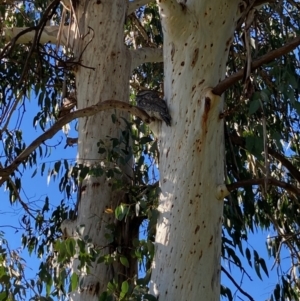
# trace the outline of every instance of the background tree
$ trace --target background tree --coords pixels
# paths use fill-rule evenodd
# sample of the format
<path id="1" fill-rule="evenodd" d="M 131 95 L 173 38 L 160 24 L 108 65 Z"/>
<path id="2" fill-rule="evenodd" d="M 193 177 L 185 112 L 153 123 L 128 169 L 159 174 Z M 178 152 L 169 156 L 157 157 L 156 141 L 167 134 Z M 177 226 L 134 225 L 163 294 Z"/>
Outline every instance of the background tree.
<path id="1" fill-rule="evenodd" d="M 244 256 L 260 278 L 262 269 L 268 275 L 265 261 L 247 246 L 248 233 L 258 228 L 271 230 L 276 234 L 269 238 L 267 247 L 278 265 L 283 248 L 289 249 L 292 268 L 286 273 L 282 273 L 272 295 L 273 299 L 298 299 L 299 229 L 298 213 L 299 207 L 299 61 L 299 4 L 293 1 L 196 1 L 159 1 L 159 7 L 149 1 L 126 2 L 122 0 L 60 2 L 56 0 L 48 4 L 42 2 L 26 3 L 4 2 L 1 6 L 3 40 L 1 46 L 1 130 L 3 153 L 0 183 L 9 188 L 11 202 L 18 200 L 26 211 L 23 244 L 48 259 L 40 266 L 38 282 L 19 284 L 22 273 L 14 277 L 13 270 L 22 270 L 17 257 L 10 256 L 11 264 L 2 269 L 2 299 L 16 298 L 21 290 L 38 286 L 36 296 L 61 296 L 69 292 L 72 299 L 154 300 L 155 296 L 165 300 L 217 300 L 220 294 L 219 283 L 221 269 L 230 278 L 228 271 L 220 265 L 220 256 L 246 272 L 240 258 Z M 75 208 L 68 207 L 66 199 L 49 217 L 49 201 L 46 197 L 45 206 L 35 213 L 21 198 L 22 174 L 29 166 L 44 174 L 46 163 L 39 163 L 38 158 L 47 155 L 50 147 L 44 142 L 63 128 L 66 135 L 68 123 L 78 129 L 78 139 L 67 136 L 66 147 L 78 143 L 77 164 L 71 164 L 67 160 L 57 161 L 49 172 L 49 176 L 61 175 L 59 186 L 69 200 L 77 196 Z M 152 119 L 143 111 L 133 106 L 136 90 L 158 89 L 166 99 L 172 118 L 171 127 Z M 33 121 L 44 132 L 29 144 L 25 143 L 21 129 L 22 119 L 12 118 L 19 112 L 25 115 L 29 97 L 36 99 L 39 109 Z M 139 239 L 138 234 L 141 223 L 148 218 L 147 239 Z M 137 262 L 146 263 L 146 277 L 137 280 Z M 160 182 L 158 187 L 154 163 L 159 161 Z M 232 299 L 231 290 L 222 286 L 220 293 Z M 242 296 L 252 298 L 231 278 Z M 154 232 L 156 220 L 155 257 L 150 270 L 154 252 Z M 5 247 L 0 260 L 7 260 Z M 156 132 L 155 140 L 146 124 Z M 37 240 L 37 233 L 42 234 L 43 240 Z M 150 294 L 147 286 L 151 277 Z M 55 47 L 60 42 L 65 48 Z"/>

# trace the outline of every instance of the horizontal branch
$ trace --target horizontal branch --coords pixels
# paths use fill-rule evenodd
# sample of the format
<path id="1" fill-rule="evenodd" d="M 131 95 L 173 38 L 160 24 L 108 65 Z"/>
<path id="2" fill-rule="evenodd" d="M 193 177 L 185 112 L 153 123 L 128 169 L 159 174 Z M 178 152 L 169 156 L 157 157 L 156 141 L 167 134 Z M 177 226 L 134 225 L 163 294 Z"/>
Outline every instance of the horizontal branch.
<path id="1" fill-rule="evenodd" d="M 147 4 L 156 1 L 154 0 L 137 0 L 133 1 L 129 1 L 128 13 L 127 14 L 129 15 L 135 11 L 137 9 Z"/>
<path id="2" fill-rule="evenodd" d="M 239 188 L 247 186 L 262 185 L 266 183 L 269 185 L 276 186 L 285 189 L 285 190 L 293 193 L 298 197 L 300 194 L 300 189 L 292 185 L 285 182 L 280 181 L 276 179 L 272 178 L 264 179 L 266 178 L 262 178 L 260 179 L 251 179 L 239 181 L 231 184 L 227 184 L 226 186 L 228 190 L 230 192 Z"/>
<path id="3" fill-rule="evenodd" d="M 16 42 L 16 44 L 27 44 L 33 41 L 35 35 L 35 31 L 34 29 L 28 32 L 25 32 L 25 30 L 29 29 L 25 27 L 14 27 L 12 28 L 4 28 L 3 30 L 6 43 L 7 42 L 14 38 L 23 31 L 24 31 L 25 33 L 18 38 Z M 42 33 L 40 37 L 40 43 L 43 44 L 49 43 L 54 44 L 58 43 L 57 42 L 57 38 L 59 29 L 59 26 L 45 26 Z M 61 36 L 60 42 L 62 45 L 66 45 L 67 41 L 68 32 L 69 26 L 63 26 Z"/>
<path id="4" fill-rule="evenodd" d="M 149 62 L 163 62 L 163 50 L 160 48 L 139 48 L 141 49 L 132 50 L 131 48 L 130 52 L 132 59 L 132 70 L 144 63 Z M 23 27 L 15 27 L 11 28 L 4 28 L 4 33 L 5 41 L 8 42 L 15 37 L 21 33 L 25 32 L 17 39 L 16 44 L 27 44 L 32 42 L 34 38 L 35 34 L 35 30 L 29 30 L 29 28 Z M 48 43 L 55 44 L 57 43 L 57 39 L 59 28 L 58 26 L 45 26 L 40 38 L 40 43 L 44 44 Z M 60 45 L 66 45 L 69 27 L 67 26 L 63 26 L 60 41 Z"/>
<path id="5" fill-rule="evenodd" d="M 163 62 L 163 52 L 162 48 L 141 48 L 134 50 L 130 50 L 132 61 L 131 69 L 132 71 L 137 67 L 144 63 L 149 62 L 147 63 L 159 62 Z"/>
<path id="6" fill-rule="evenodd" d="M 99 112 L 116 108 L 123 111 L 130 113 L 136 116 L 144 122 L 150 124 L 151 120 L 150 116 L 144 111 L 135 106 L 129 104 L 121 101 L 115 100 L 107 100 L 83 109 L 72 112 L 68 114 L 57 120 L 55 124 L 32 142 L 26 149 L 22 151 L 8 167 L 0 169 L 0 187 L 18 167 L 23 161 L 27 159 L 30 154 L 39 146 L 45 141 L 52 138 L 64 125 L 70 122 L 75 119 L 94 115 Z"/>
<path id="7" fill-rule="evenodd" d="M 300 36 L 298 36 L 292 40 L 281 47 L 275 50 L 271 51 L 259 58 L 253 61 L 251 65 L 251 71 L 253 71 L 263 65 L 271 62 L 277 58 L 286 54 L 289 52 L 293 51 L 296 47 L 300 45 Z M 216 95 L 222 95 L 228 88 L 232 86 L 238 81 L 242 79 L 244 75 L 244 69 L 243 69 L 232 75 L 220 82 L 217 86 L 213 88 L 212 92 Z"/>

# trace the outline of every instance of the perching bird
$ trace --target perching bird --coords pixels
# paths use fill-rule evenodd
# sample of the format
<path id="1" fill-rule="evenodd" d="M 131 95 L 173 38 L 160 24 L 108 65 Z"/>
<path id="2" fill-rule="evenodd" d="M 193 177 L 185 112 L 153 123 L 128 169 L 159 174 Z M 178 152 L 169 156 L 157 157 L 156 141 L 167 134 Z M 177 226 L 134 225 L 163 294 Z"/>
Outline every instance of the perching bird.
<path id="1" fill-rule="evenodd" d="M 137 106 L 147 112 L 149 116 L 154 117 L 157 119 L 165 121 L 167 125 L 167 126 L 171 126 L 171 116 L 170 116 L 166 102 L 162 99 L 159 96 L 158 92 L 151 90 L 143 90 L 139 92 L 138 93 L 136 97 Z"/>

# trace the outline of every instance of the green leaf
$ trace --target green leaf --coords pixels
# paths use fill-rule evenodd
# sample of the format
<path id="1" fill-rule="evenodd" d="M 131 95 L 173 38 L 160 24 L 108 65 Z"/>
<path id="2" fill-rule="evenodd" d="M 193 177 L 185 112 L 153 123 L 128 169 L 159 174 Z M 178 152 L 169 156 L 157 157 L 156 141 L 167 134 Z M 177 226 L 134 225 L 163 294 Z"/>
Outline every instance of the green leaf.
<path id="1" fill-rule="evenodd" d="M 254 148 L 255 142 L 255 137 L 251 136 L 246 136 L 248 137 L 245 137 L 246 148 L 248 151 L 252 153 Z"/>
<path id="2" fill-rule="evenodd" d="M 69 170 L 69 165 L 67 160 L 64 160 L 64 168 L 67 170 Z"/>
<path id="3" fill-rule="evenodd" d="M 47 281 L 46 282 L 46 295 L 48 296 L 50 295 L 53 282 L 51 277 L 48 277 Z"/>
<path id="4" fill-rule="evenodd" d="M 123 298 L 125 297 L 129 289 L 129 285 L 127 281 L 123 281 L 121 287 L 121 292 L 120 297 Z"/>
<path id="5" fill-rule="evenodd" d="M 0 301 L 6 301 L 8 298 L 8 292 L 7 291 L 3 291 L 1 292 L 0 293 Z"/>
<path id="6" fill-rule="evenodd" d="M 224 287 L 222 284 L 221 287 L 221 295 L 222 295 L 228 298 L 229 301 L 232 301 L 233 299 L 231 290 L 227 287 Z"/>
<path id="7" fill-rule="evenodd" d="M 59 170 L 61 165 L 61 161 L 57 161 L 54 165 L 54 169 L 56 173 L 59 173 Z"/>
<path id="8" fill-rule="evenodd" d="M 105 256 L 100 256 L 97 261 L 97 265 L 98 264 L 105 262 Z"/>
<path id="9" fill-rule="evenodd" d="M 77 290 L 78 284 L 79 276 L 75 273 L 73 273 L 71 277 L 71 291 L 75 291 L 76 288 Z"/>
<path id="10" fill-rule="evenodd" d="M 74 256 L 76 252 L 75 247 L 76 244 L 74 240 L 75 239 L 69 238 L 66 241 L 66 248 L 68 253 L 70 257 Z"/>
<path id="11" fill-rule="evenodd" d="M 91 169 L 87 166 L 83 166 L 85 167 L 81 168 L 80 173 L 80 180 L 84 180 L 87 175 L 89 174 L 90 170 Z"/>
<path id="12" fill-rule="evenodd" d="M 268 89 L 263 89 L 265 90 L 261 90 L 259 94 L 259 95 L 262 100 L 262 101 L 266 103 L 270 101 L 270 97 L 269 94 L 270 94 Z M 260 104 L 261 106 L 261 103 Z"/>
<path id="13" fill-rule="evenodd" d="M 43 176 L 45 168 L 45 163 L 43 163 L 41 167 L 41 176 Z"/>
<path id="14" fill-rule="evenodd" d="M 260 258 L 259 261 L 259 263 L 262 268 L 267 276 L 269 277 L 268 270 L 265 262 L 263 258 Z"/>
<path id="15" fill-rule="evenodd" d="M 152 301 L 157 301 L 157 298 L 151 294 L 146 294 L 143 296 L 143 300 Z"/>
<path id="16" fill-rule="evenodd" d="M 252 115 L 253 114 L 260 108 L 261 104 L 259 99 L 257 98 L 255 99 L 254 99 L 250 102 L 249 111 L 249 115 Z"/>
<path id="17" fill-rule="evenodd" d="M 120 256 L 120 260 L 121 264 L 128 268 L 129 267 L 129 263 L 127 258 L 124 256 Z"/>
<path id="18" fill-rule="evenodd" d="M 37 170 L 36 168 L 31 177 L 32 178 L 37 174 Z"/>
<path id="19" fill-rule="evenodd" d="M 114 176 L 114 170 L 113 169 L 109 169 L 107 172 L 107 178 L 113 178 Z"/>
<path id="20" fill-rule="evenodd" d="M 99 148 L 98 151 L 98 153 L 103 154 L 107 151 L 106 150 L 105 148 Z"/>
<path id="21" fill-rule="evenodd" d="M 251 257 L 251 253 L 249 249 L 250 248 L 246 248 L 245 255 L 246 253 L 246 257 L 248 261 L 248 263 L 252 268 Z"/>
<path id="22" fill-rule="evenodd" d="M 116 219 L 121 220 L 125 219 L 124 218 L 127 214 L 129 209 L 128 208 L 126 205 L 121 204 L 121 205 L 116 208 L 115 211 L 115 215 Z"/>
<path id="23" fill-rule="evenodd" d="M 106 291 L 102 293 L 99 298 L 99 301 L 107 301 L 108 294 Z"/>
<path id="24" fill-rule="evenodd" d="M 276 284 L 276 286 L 274 290 L 274 294 L 273 292 L 276 301 L 279 301 L 280 299 L 280 288 L 279 284 Z"/>
<path id="25" fill-rule="evenodd" d="M 256 273 L 261 280 L 262 280 L 262 278 L 260 272 L 260 266 L 257 261 L 256 263 L 255 261 L 254 266 Z"/>
<path id="26" fill-rule="evenodd" d="M 140 144 L 146 144 L 153 141 L 153 139 L 149 136 L 145 136 L 147 137 L 142 137 L 140 140 Z"/>
<path id="27" fill-rule="evenodd" d="M 235 253 L 233 249 L 229 248 L 226 249 L 226 250 L 228 254 L 233 260 L 237 266 L 241 267 L 242 265 L 240 260 Z"/>

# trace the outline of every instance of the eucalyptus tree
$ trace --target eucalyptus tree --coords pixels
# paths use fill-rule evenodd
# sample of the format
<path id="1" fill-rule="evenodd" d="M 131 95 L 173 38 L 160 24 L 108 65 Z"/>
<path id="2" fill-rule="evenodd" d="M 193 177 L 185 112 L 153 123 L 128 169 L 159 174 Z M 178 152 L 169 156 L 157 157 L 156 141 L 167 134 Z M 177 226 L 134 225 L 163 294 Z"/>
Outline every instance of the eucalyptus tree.
<path id="1" fill-rule="evenodd" d="M 231 289 L 219 285 L 222 270 L 241 294 L 253 300 L 250 294 L 244 291 L 220 263 L 221 257 L 246 272 L 240 258 L 244 256 L 261 279 L 261 270 L 268 274 L 264 259 L 247 247 L 248 233 L 260 228 L 270 230 L 274 235 L 267 240 L 267 248 L 279 266 L 283 248 L 289 249 L 292 268 L 281 275 L 272 295 L 273 299 L 298 299 L 299 231 L 299 110 L 299 4 L 293 1 L 229 0 L 162 0 L 157 3 L 145 0 L 62 1 L 55 0 L 49 3 L 4 1 L 1 5 L 2 30 L 1 59 L 1 133 L 4 143 L 0 182 L 11 190 L 11 201 L 18 199 L 26 212 L 31 212 L 20 196 L 22 170 L 39 165 L 38 157 L 50 148 L 44 142 L 74 120 L 78 120 L 78 138 L 66 137 L 66 147 L 77 144 L 78 152 L 76 164 L 71 166 L 67 160 L 56 162 L 49 176 L 62 174 L 59 186 L 70 199 L 76 191 L 77 205 L 71 209 L 62 203 L 47 222 L 48 198 L 43 209 L 33 216 L 37 230 L 45 236 L 41 242 L 37 240 L 28 219 L 24 219 L 28 231 L 24 236 L 23 244 L 49 258 L 41 265 L 37 285 L 46 284 L 46 297 L 67 295 L 73 300 L 157 300 L 217 300 L 221 294 L 232 300 Z M 165 99 L 172 119 L 171 126 L 154 119 L 134 105 L 137 90 L 154 90 Z M 29 97 L 36 99 L 40 109 L 33 121 L 45 132 L 26 145 L 22 137 L 21 121 L 12 129 L 12 116 L 25 107 Z M 3 299 L 15 298 L 20 289 L 11 290 L 12 276 L 4 278 Z M 146 239 L 139 239 L 139 229 L 145 219 L 149 220 Z M 149 177 L 151 167 L 155 178 L 158 174 L 153 167 L 157 162 L 159 167 L 159 184 Z M 138 279 L 138 262 L 146 268 L 146 276 Z M 43 173 L 46 167 L 45 161 L 37 169 Z M 67 279 L 70 283 L 69 292 L 66 287 Z"/>

